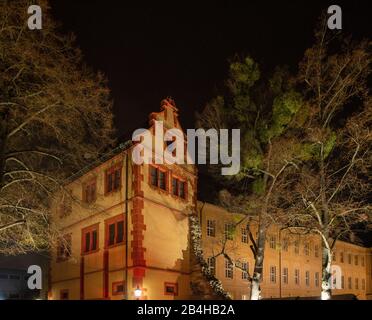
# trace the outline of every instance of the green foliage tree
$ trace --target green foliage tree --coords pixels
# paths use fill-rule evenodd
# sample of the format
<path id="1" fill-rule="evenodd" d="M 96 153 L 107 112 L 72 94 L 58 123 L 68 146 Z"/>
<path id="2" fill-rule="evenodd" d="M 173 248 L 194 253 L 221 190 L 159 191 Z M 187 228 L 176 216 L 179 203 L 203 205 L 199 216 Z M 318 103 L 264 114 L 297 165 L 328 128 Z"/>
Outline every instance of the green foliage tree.
<path id="1" fill-rule="evenodd" d="M 247 224 L 253 245 L 251 247 L 255 260 L 254 272 L 250 278 L 251 282 L 251 299 L 259 299 L 261 294 L 260 285 L 262 278 L 264 255 L 267 229 L 274 221 L 279 221 L 282 214 L 281 201 L 282 189 L 286 189 L 285 180 L 295 169 L 297 162 L 301 160 L 298 154 L 300 147 L 295 133 L 301 125 L 301 115 L 304 107 L 301 95 L 295 89 L 287 68 L 277 68 L 269 78 L 263 78 L 258 65 L 251 57 L 247 56 L 241 59 L 237 58 L 230 63 L 226 94 L 218 96 L 209 103 L 198 117 L 198 126 L 203 128 L 228 129 L 239 128 L 241 132 L 241 170 L 236 176 L 218 176 L 217 166 L 210 166 L 210 172 L 225 186 L 220 195 L 220 203 L 233 211 L 243 213 L 247 216 L 247 220 L 238 221 Z M 248 222 L 252 215 L 258 223 L 257 237 L 253 234 Z"/>

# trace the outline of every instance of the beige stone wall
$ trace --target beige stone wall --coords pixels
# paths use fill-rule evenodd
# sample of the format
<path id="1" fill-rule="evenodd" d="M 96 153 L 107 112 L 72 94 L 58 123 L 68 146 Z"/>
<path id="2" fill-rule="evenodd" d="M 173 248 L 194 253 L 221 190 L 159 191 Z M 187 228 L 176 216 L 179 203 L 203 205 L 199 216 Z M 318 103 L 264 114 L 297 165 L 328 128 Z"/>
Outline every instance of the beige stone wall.
<path id="1" fill-rule="evenodd" d="M 305 296 L 319 296 L 321 281 L 321 243 L 320 238 L 314 235 L 298 236 L 292 235 L 276 226 L 272 226 L 269 230 L 266 241 L 263 278 L 262 285 L 262 297 L 271 298 Z M 332 262 L 340 266 L 345 283 L 343 289 L 334 289 L 333 294 L 344 294 L 349 293 L 354 294 L 360 299 L 366 299 L 370 284 L 370 270 L 368 275 L 370 256 L 370 250 L 362 247 L 344 242 L 337 241 L 335 248 L 336 261 Z M 224 242 L 224 227 L 226 223 L 236 223 L 242 219 L 243 215 L 232 214 L 220 207 L 207 203 L 198 202 L 198 209 L 201 220 L 203 236 L 203 246 L 206 258 L 213 256 L 221 252 Z M 224 288 L 230 292 L 235 299 L 243 299 L 245 295 L 249 295 L 250 291 L 249 282 L 241 277 L 241 270 L 234 267 L 234 275 L 232 280 L 225 276 L 225 258 L 221 255 L 216 258 L 216 276 L 222 281 Z M 254 261 L 252 253 L 249 247 L 251 242 L 242 243 L 242 230 L 243 224 L 235 229 L 233 240 L 226 240 L 226 251 L 233 260 L 248 262 L 250 275 L 253 273 Z M 207 220 L 216 221 L 216 236 L 212 237 L 207 235 Z M 279 268 L 283 272 L 284 268 L 288 268 L 288 283 L 285 283 Z M 284 250 L 280 244 L 284 239 L 288 239 L 288 251 Z M 270 277 L 270 267 L 275 267 L 276 274 L 273 282 Z M 295 269 L 299 270 L 299 284 L 295 280 Z M 352 288 L 348 289 L 347 282 L 350 276 L 352 280 Z M 315 285 L 315 273 L 319 273 L 319 284 Z M 347 263 L 348 254 L 352 254 L 352 264 Z M 270 246 L 270 238 L 275 236 L 275 245 Z M 344 252 L 344 263 L 340 262 L 340 252 Z M 299 243 L 299 252 L 295 251 L 295 242 Z M 255 225 L 252 221 L 252 233 L 256 233 Z M 307 284 L 306 280 L 306 271 L 310 277 Z M 362 282 L 363 278 L 365 282 L 365 289 L 362 289 Z M 316 246 L 318 246 L 318 257 L 315 256 Z M 358 265 L 355 264 L 355 256 L 358 256 Z M 364 267 L 362 263 L 362 257 L 364 257 Z M 309 249 L 305 251 L 305 244 Z M 358 288 L 356 288 L 356 281 L 358 281 Z"/>
<path id="2" fill-rule="evenodd" d="M 60 218 L 57 203 L 54 209 L 54 220 L 59 227 L 61 235 L 70 234 L 72 242 L 71 249 L 71 257 L 66 261 L 57 261 L 56 249 L 52 251 L 51 268 L 51 299 L 59 299 L 61 290 L 69 289 L 69 299 L 80 299 L 80 268 L 81 258 L 84 257 L 84 271 L 85 275 L 84 284 L 85 299 L 101 299 L 103 290 L 102 286 L 103 278 L 103 252 L 105 245 L 105 220 L 112 217 L 125 213 L 125 172 L 124 154 L 119 154 L 108 161 L 90 171 L 65 187 L 71 191 L 75 199 L 72 203 L 72 210 L 71 214 L 64 218 Z M 105 196 L 104 187 L 104 182 L 105 170 L 117 164 L 122 164 L 121 179 L 121 190 Z M 82 255 L 82 229 L 90 226 L 98 223 L 98 251 L 87 255 Z M 125 254 L 124 245 L 110 249 L 109 262 L 110 270 L 124 269 L 125 263 Z M 92 179 L 96 178 L 97 198 L 94 204 L 88 205 L 82 202 L 82 190 L 84 182 Z M 109 284 L 109 292 L 111 292 L 112 282 L 119 281 L 118 277 L 115 273 L 110 271 Z M 121 271 L 121 280 L 123 280 L 123 271 Z M 131 205 L 129 202 L 129 210 Z"/>

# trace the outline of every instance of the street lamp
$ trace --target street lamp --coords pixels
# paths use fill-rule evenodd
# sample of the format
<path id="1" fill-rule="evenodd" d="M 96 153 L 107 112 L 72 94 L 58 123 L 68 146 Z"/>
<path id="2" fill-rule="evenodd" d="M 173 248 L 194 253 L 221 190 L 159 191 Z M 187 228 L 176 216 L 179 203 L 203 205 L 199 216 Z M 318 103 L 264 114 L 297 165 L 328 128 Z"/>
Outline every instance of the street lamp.
<path id="1" fill-rule="evenodd" d="M 140 297 L 141 297 L 142 293 L 142 291 L 138 285 L 137 286 L 137 287 L 134 291 L 134 296 L 135 296 L 138 301 Z"/>

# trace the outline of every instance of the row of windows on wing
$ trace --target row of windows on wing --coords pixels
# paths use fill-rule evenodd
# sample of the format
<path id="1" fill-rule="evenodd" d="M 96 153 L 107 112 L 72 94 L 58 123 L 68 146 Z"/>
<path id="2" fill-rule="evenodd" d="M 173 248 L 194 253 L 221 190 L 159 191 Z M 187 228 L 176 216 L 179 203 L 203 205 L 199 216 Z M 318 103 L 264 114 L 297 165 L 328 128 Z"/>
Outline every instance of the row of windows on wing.
<path id="1" fill-rule="evenodd" d="M 233 240 L 236 227 L 230 223 L 225 223 L 224 228 L 224 240 Z M 206 230 L 207 236 L 212 237 L 216 237 L 216 220 L 207 220 Z M 278 249 L 277 240 L 276 235 L 269 235 L 268 239 L 269 243 L 269 247 L 272 249 Z M 241 243 L 249 243 L 248 229 L 243 227 L 241 230 Z M 303 246 L 303 251 L 304 255 L 309 256 L 311 255 L 312 247 L 309 242 L 305 242 Z M 290 246 L 288 238 L 283 238 L 281 245 L 281 250 L 287 252 L 289 251 L 289 246 Z M 294 240 L 294 253 L 299 255 L 300 251 L 300 244 L 299 240 Z M 314 256 L 319 258 L 320 254 L 320 245 L 314 245 Z M 357 265 L 359 264 L 359 256 L 354 254 L 354 264 Z M 340 252 L 340 258 L 339 262 L 344 263 L 344 252 Z M 352 254 L 348 254 L 348 263 L 352 265 Z M 365 260 L 363 256 L 361 256 L 361 266 L 365 266 Z M 335 251 L 333 254 L 333 261 L 337 260 L 337 255 Z"/>
<path id="2" fill-rule="evenodd" d="M 357 290 L 359 290 L 359 278 L 354 278 L 354 288 Z M 347 289 L 353 289 L 352 278 L 353 277 L 348 277 L 348 284 Z M 341 289 L 345 289 L 345 278 L 342 274 L 341 279 Z M 364 290 L 366 289 L 366 284 L 365 279 L 361 279 L 361 289 Z M 336 279 L 334 279 L 334 286 L 336 283 Z"/>
<path id="3" fill-rule="evenodd" d="M 358 266 L 359 264 L 359 255 L 354 254 L 354 255 L 349 253 L 348 255 L 347 253 L 347 262 L 348 264 L 352 264 L 353 259 L 354 261 L 354 265 Z M 345 256 L 343 251 L 339 252 L 339 258 L 337 258 L 338 253 L 337 252 L 333 252 L 332 259 L 335 262 L 345 263 L 345 259 L 344 258 Z M 365 260 L 364 256 L 361 256 L 360 259 L 361 264 L 360 265 L 364 267 L 365 265 Z"/>
<path id="4" fill-rule="evenodd" d="M 186 181 L 174 176 L 170 176 L 171 182 L 171 187 L 169 191 L 169 177 L 170 175 L 168 171 L 164 169 L 150 165 L 150 184 L 153 186 L 163 190 L 171 192 L 172 195 L 183 199 L 187 199 L 187 183 Z"/>
<path id="5" fill-rule="evenodd" d="M 225 259 L 225 278 L 230 279 L 234 279 L 234 267 L 232 263 L 227 259 Z M 249 270 L 248 262 L 240 262 L 241 276 L 241 280 L 248 280 L 248 272 L 245 270 Z M 269 283 L 277 283 L 277 266 L 270 266 L 269 271 Z M 216 274 L 216 257 L 211 257 L 207 259 L 210 272 L 214 275 Z M 282 280 L 283 284 L 289 284 L 289 270 L 286 266 L 282 270 Z M 294 269 L 293 273 L 294 285 L 300 285 L 300 269 Z M 314 272 L 314 283 L 315 287 L 319 287 L 320 283 L 320 272 Z M 310 271 L 305 271 L 305 285 L 310 287 L 311 279 L 311 275 Z M 352 282 L 352 277 L 348 277 L 348 289 L 353 289 Z M 355 289 L 359 290 L 359 278 L 355 278 L 354 281 L 355 285 Z M 341 289 L 345 289 L 344 281 L 345 277 L 343 275 L 341 278 Z M 361 279 L 361 289 L 365 291 L 365 279 Z M 333 279 L 335 285 L 336 278 Z"/>
<path id="6" fill-rule="evenodd" d="M 124 219 L 121 214 L 120 216 L 112 218 L 107 221 L 105 225 L 105 246 L 108 248 L 118 245 L 123 244 L 125 240 L 124 223 Z M 98 224 L 82 229 L 82 254 L 87 254 L 95 252 L 99 250 L 99 229 Z M 71 256 L 72 248 L 72 237 L 70 233 L 61 238 L 58 244 L 57 251 L 57 261 L 62 261 L 67 259 Z"/>

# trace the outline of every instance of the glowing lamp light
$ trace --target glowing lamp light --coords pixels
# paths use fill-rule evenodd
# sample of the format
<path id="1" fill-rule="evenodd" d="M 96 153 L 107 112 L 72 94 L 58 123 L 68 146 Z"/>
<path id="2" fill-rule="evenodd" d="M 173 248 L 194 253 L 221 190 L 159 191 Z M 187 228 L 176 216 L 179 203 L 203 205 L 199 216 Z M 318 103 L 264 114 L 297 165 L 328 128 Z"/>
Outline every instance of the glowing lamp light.
<path id="1" fill-rule="evenodd" d="M 142 293 L 142 291 L 138 285 L 137 287 L 134 291 L 134 294 L 137 299 L 139 299 L 141 297 Z"/>

